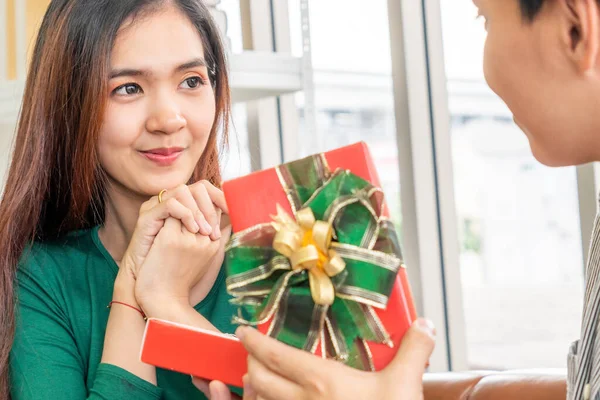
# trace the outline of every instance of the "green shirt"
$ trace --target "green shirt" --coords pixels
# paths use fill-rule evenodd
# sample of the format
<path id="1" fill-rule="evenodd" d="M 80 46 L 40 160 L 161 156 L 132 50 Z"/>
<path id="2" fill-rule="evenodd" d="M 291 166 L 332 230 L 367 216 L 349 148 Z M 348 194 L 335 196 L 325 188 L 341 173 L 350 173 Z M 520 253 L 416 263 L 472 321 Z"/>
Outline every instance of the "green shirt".
<path id="1" fill-rule="evenodd" d="M 153 400 L 204 399 L 203 394 L 194 387 L 189 376 L 157 368 L 158 387 L 116 366 L 100 363 L 109 312 L 107 306 L 111 300 L 118 267 L 99 239 L 97 228 L 73 233 L 60 242 L 34 244 L 23 256 L 17 274 L 16 288 L 18 301 L 15 339 L 10 358 L 11 392 L 13 400 L 55 400 L 108 399 L 113 400 L 128 399 Z M 235 328 L 231 321 L 234 311 L 225 288 L 225 278 L 222 270 L 209 294 L 194 308 L 222 332 L 233 333 Z"/>

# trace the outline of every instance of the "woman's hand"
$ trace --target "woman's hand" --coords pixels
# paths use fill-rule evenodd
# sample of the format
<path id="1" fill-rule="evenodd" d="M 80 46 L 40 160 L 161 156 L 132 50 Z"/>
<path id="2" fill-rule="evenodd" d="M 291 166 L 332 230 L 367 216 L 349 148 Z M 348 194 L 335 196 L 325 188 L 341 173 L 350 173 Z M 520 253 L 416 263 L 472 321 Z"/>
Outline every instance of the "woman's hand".
<path id="1" fill-rule="evenodd" d="M 205 396 L 210 400 L 239 400 L 241 399 L 238 395 L 231 393 L 227 386 L 223 382 L 215 381 L 209 382 L 205 380 L 197 378 L 193 378 L 192 381 L 197 388 L 204 393 Z M 243 400 L 248 399 L 247 395 L 244 396 Z"/>
<path id="2" fill-rule="evenodd" d="M 168 218 L 157 235 L 141 267 L 137 273 L 135 292 L 136 300 L 149 317 L 168 314 L 173 311 L 177 312 L 190 307 L 190 290 L 203 278 L 210 268 L 215 266 L 220 267 L 220 262 L 214 262 L 222 259 L 222 240 L 213 241 L 210 237 L 190 232 L 178 219 Z"/>
<path id="3" fill-rule="evenodd" d="M 238 330 L 237 334 L 250 354 L 248 360 L 248 374 L 244 379 L 244 400 L 344 400 L 348 399 L 365 400 L 375 399 L 418 400 L 423 398 L 422 387 L 422 378 L 426 365 L 434 347 L 435 330 L 428 321 L 418 320 L 407 332 L 396 355 L 388 367 L 378 373 L 372 373 L 360 371 L 331 360 L 325 360 L 300 350 L 287 346 L 252 329 L 243 327 Z M 211 400 L 230 400 L 236 397 L 227 397 L 228 392 L 222 383 L 211 382 L 210 390 Z M 202 390 L 206 390 L 206 383 L 199 380 L 193 382 Z"/>
<path id="4" fill-rule="evenodd" d="M 124 256 L 119 263 L 120 269 L 114 284 L 113 300 L 129 305 L 131 309 L 118 304 L 111 310 L 107 326 L 102 361 L 121 367 L 152 383 L 156 383 L 155 368 L 139 361 L 139 348 L 144 331 L 145 323 L 133 308 L 146 307 L 138 298 L 146 299 L 153 289 L 152 278 L 162 279 L 162 275 L 156 274 L 148 266 L 148 274 L 140 276 L 141 269 L 150 254 L 151 259 L 152 248 L 167 244 L 172 239 L 176 245 L 171 247 L 179 249 L 195 246 L 195 242 L 202 238 L 203 244 L 216 240 L 214 247 L 218 248 L 224 240 L 219 240 L 220 234 L 218 227 L 220 216 L 220 209 L 227 210 L 222 192 L 206 182 L 200 182 L 191 186 L 182 186 L 164 193 L 162 203 L 155 197 L 146 202 L 141 208 L 136 227 Z M 172 275 L 163 281 L 167 287 L 160 285 L 154 287 L 161 289 L 178 288 L 184 288 L 180 293 L 185 293 L 185 288 L 198 280 L 204 270 L 188 271 L 188 275 L 175 268 L 175 283 Z M 181 310 L 179 317 L 210 329 L 212 325 L 191 308 Z M 183 251 L 165 262 L 162 272 L 174 262 L 176 266 L 190 265 L 189 260 L 183 258 L 191 252 Z M 145 287 L 147 291 L 139 291 L 139 287 Z M 168 235 L 173 229 L 176 235 Z M 157 294 L 164 293 L 156 289 Z"/>
<path id="5" fill-rule="evenodd" d="M 166 191 L 162 197 L 162 203 L 159 202 L 158 196 L 153 197 L 142 205 L 136 226 L 130 243 L 120 264 L 124 271 L 135 278 L 151 248 L 157 235 L 164 225 L 167 218 L 174 218 L 180 221 L 189 233 L 198 233 L 208 236 L 213 240 L 217 240 L 222 236 L 219 227 L 222 212 L 228 213 L 226 202 L 222 191 L 215 187 L 209 181 L 201 181 L 189 186 L 182 185 L 174 189 Z"/>

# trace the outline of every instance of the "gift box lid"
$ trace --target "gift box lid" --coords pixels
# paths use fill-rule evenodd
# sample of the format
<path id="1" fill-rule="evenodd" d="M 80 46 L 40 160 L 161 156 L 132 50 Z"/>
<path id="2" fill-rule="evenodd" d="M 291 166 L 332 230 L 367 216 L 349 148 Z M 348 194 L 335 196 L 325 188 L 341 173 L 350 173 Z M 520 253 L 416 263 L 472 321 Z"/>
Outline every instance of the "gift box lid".
<path id="1" fill-rule="evenodd" d="M 254 225 L 271 220 L 271 216 L 277 213 L 276 204 L 280 204 L 288 213 L 292 213 L 286 193 L 281 183 L 276 168 L 269 168 L 227 181 L 223 183 L 223 190 L 231 213 L 230 217 L 233 230 L 237 232 Z M 351 170 L 356 175 L 370 182 L 375 186 L 380 187 L 380 183 L 378 175 L 367 145 L 363 141 L 354 144 L 322 153 L 330 171 L 334 172 L 338 168 Z M 381 213 L 385 216 L 390 215 L 386 207 Z"/>
<path id="2" fill-rule="evenodd" d="M 247 352 L 237 337 L 230 335 L 158 319 L 149 318 L 144 333 L 140 357 L 142 362 L 162 368 L 209 380 L 219 380 L 226 384 L 238 387 L 243 387 L 242 377 L 247 373 Z"/>

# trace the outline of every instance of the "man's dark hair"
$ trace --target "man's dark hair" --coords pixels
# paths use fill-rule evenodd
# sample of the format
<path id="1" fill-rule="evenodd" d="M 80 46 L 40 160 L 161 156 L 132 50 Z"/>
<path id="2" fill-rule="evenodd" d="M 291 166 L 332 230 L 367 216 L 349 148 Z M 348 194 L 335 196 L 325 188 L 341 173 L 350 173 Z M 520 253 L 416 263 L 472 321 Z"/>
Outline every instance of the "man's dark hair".
<path id="1" fill-rule="evenodd" d="M 520 4 L 520 7 L 524 17 L 530 21 L 534 19 L 537 15 L 547 0 L 518 0 Z"/>
<path id="2" fill-rule="evenodd" d="M 525 18 L 532 21 L 541 9 L 545 1 L 546 0 L 519 0 L 520 6 L 523 14 Z"/>

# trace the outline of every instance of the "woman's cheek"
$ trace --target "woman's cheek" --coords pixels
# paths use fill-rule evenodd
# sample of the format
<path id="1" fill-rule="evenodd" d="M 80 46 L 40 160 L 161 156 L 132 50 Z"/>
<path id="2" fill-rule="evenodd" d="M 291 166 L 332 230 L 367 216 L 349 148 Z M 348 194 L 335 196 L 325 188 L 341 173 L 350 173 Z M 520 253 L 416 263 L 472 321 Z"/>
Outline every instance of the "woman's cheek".
<path id="1" fill-rule="evenodd" d="M 144 113 L 141 107 L 130 104 L 112 104 L 107 107 L 100 136 L 100 142 L 110 146 L 121 147 L 132 146 L 143 131 L 144 129 Z"/>
<path id="2" fill-rule="evenodd" d="M 196 105 L 189 108 L 186 112 L 186 117 L 188 128 L 195 139 L 203 139 L 208 137 L 212 129 L 214 122 L 216 109 L 214 101 L 206 103 L 201 106 Z"/>

